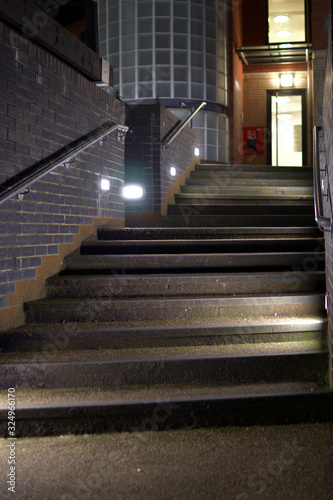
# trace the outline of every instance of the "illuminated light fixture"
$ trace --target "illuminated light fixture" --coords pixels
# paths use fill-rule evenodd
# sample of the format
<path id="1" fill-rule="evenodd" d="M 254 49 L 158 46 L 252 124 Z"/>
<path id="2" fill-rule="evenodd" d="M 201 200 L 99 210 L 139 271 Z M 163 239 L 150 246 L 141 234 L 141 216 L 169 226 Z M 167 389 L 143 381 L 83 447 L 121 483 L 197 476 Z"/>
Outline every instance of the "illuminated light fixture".
<path id="1" fill-rule="evenodd" d="M 286 73 L 280 75 L 280 83 L 281 87 L 292 87 L 293 85 L 293 75 L 291 74 Z"/>
<path id="2" fill-rule="evenodd" d="M 273 101 L 281 104 L 284 103 L 286 103 L 290 101 L 290 98 L 286 96 L 277 96 L 279 97 L 273 96 Z"/>
<path id="3" fill-rule="evenodd" d="M 282 38 L 286 38 L 290 36 L 290 31 L 286 30 L 281 30 L 277 32 L 276 33 L 277 36 Z"/>
<path id="4" fill-rule="evenodd" d="M 142 198 L 143 194 L 143 189 L 141 186 L 132 184 L 134 185 L 127 185 L 123 187 L 122 193 L 123 197 L 127 199 L 138 199 Z"/>
<path id="5" fill-rule="evenodd" d="M 197 157 L 200 155 L 200 151 L 199 148 L 196 147 L 194 150 L 195 157 L 196 155 Z"/>
<path id="6" fill-rule="evenodd" d="M 289 16 L 287 15 L 278 15 L 274 17 L 274 21 L 277 23 L 283 23 L 288 21 L 289 20 Z"/>
<path id="7" fill-rule="evenodd" d="M 109 191 L 110 187 L 110 181 L 108 179 L 104 178 L 102 178 L 100 182 L 100 189 L 103 191 Z"/>
<path id="8" fill-rule="evenodd" d="M 171 167 L 170 170 L 170 175 L 174 177 L 175 177 L 177 172 L 175 167 Z"/>
<path id="9" fill-rule="evenodd" d="M 277 116 L 278 119 L 290 119 L 292 118 L 292 114 L 288 113 L 279 113 Z"/>
<path id="10" fill-rule="evenodd" d="M 279 47 L 282 48 L 291 48 L 292 46 L 292 44 L 290 43 L 286 43 L 284 44 L 280 44 Z"/>

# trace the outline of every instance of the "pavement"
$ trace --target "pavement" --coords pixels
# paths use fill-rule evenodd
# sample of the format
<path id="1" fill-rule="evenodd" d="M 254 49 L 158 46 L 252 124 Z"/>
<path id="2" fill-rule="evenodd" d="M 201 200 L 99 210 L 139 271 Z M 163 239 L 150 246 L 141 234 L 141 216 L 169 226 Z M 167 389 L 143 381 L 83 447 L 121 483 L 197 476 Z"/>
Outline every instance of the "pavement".
<path id="1" fill-rule="evenodd" d="M 17 439 L 14 444 L 6 439 L 0 439 L 0 498 L 20 500 L 183 500 L 255 500 L 333 500 L 333 426 L 331 422 L 295 425 L 254 427 L 229 427 L 167 431 L 155 431 L 93 435 Z M 12 474 L 15 492 L 8 490 L 9 459 L 10 455 L 15 461 L 15 478 Z"/>

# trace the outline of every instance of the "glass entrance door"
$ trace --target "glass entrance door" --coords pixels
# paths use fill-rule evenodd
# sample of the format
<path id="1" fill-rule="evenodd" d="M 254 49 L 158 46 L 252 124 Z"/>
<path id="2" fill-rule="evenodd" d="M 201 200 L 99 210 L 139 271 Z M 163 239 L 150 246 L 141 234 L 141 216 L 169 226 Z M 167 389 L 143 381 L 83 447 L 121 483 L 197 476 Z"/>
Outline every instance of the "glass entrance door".
<path id="1" fill-rule="evenodd" d="M 304 165 L 303 150 L 303 96 L 300 94 L 281 92 L 278 91 L 270 95 L 270 117 L 271 139 L 271 162 L 272 166 L 300 166 Z"/>

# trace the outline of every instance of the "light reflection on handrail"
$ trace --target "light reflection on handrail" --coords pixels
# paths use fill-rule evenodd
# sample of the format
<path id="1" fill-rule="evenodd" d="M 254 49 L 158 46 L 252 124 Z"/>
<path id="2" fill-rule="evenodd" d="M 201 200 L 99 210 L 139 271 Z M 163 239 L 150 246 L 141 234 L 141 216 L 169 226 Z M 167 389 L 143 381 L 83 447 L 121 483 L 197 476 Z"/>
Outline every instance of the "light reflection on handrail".
<path id="1" fill-rule="evenodd" d="M 201 109 L 206 105 L 206 102 L 202 102 L 193 112 L 185 121 L 180 123 L 179 125 L 168 139 L 162 142 L 162 149 L 166 149 L 174 140 L 184 128 L 193 118 L 198 112 Z"/>
<path id="2" fill-rule="evenodd" d="M 47 174 L 61 165 L 67 165 L 73 161 L 77 155 L 98 141 L 102 141 L 113 131 L 118 131 L 118 140 L 122 140 L 128 130 L 128 127 L 108 121 L 95 129 L 86 135 L 76 140 L 32 166 L 21 172 L 16 176 L 5 182 L 0 188 L 0 204 L 6 201 L 16 195 L 22 195 L 27 193 L 23 190 L 29 189 L 31 185 L 39 180 Z"/>

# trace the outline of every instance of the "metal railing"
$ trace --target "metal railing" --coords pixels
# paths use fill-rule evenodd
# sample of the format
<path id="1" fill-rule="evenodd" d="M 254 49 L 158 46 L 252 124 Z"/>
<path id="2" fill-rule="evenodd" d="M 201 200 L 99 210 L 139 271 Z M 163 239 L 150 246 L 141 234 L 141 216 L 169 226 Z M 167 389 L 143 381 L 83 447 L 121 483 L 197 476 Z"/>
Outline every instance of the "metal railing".
<path id="1" fill-rule="evenodd" d="M 122 142 L 129 127 L 108 121 L 102 125 L 80 138 L 74 141 L 32 166 L 26 169 L 10 179 L 0 186 L 0 205 L 17 194 L 21 200 L 23 196 L 29 192 L 31 185 L 61 165 L 67 166 L 74 161 L 77 155 L 98 141 L 104 141 L 108 135 L 114 131 L 118 130 L 117 139 Z"/>
<path id="2" fill-rule="evenodd" d="M 161 142 L 163 150 L 167 149 L 185 127 L 194 117 L 207 103 L 206 102 L 202 102 L 192 113 L 186 120 L 180 123 L 168 138 Z"/>
<path id="3" fill-rule="evenodd" d="M 319 146 L 319 132 L 321 131 L 321 127 L 315 125 L 313 132 L 313 158 L 314 162 L 313 167 L 313 178 L 314 200 L 314 204 L 315 220 L 320 230 L 325 231 L 325 228 L 330 228 L 332 223 L 331 218 L 325 217 L 323 215 L 322 193 L 320 183 L 320 169 Z"/>

